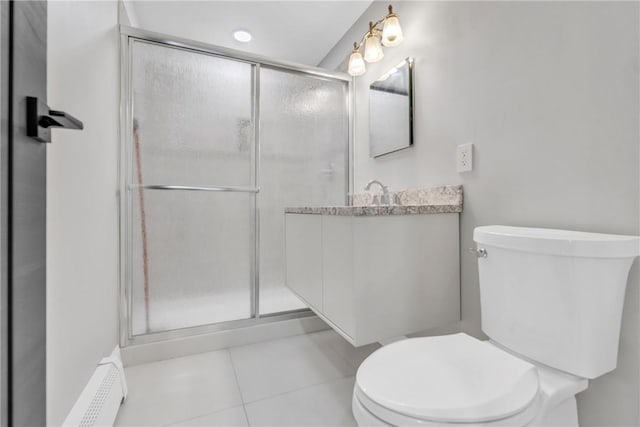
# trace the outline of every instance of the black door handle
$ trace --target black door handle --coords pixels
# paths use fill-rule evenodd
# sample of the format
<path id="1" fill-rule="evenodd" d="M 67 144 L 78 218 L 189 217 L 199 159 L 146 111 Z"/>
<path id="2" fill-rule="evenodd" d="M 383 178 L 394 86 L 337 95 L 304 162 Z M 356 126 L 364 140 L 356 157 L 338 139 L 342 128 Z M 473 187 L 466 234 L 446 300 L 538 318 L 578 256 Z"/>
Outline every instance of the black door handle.
<path id="1" fill-rule="evenodd" d="M 51 128 L 55 127 L 67 129 L 83 129 L 83 122 L 63 111 L 52 110 L 44 103 L 40 101 L 35 97 L 26 97 L 27 105 L 27 135 L 41 142 L 51 142 Z"/>

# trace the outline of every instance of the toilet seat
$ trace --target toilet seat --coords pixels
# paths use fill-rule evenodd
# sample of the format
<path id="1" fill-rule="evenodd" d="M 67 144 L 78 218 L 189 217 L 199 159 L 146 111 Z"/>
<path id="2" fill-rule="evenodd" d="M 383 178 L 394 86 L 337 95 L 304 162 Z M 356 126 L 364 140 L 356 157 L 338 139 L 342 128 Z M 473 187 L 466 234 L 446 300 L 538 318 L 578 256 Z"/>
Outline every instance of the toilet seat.
<path id="1" fill-rule="evenodd" d="M 525 424 L 534 418 L 539 408 L 539 381 L 537 367 L 488 343 L 461 333 L 436 337 L 408 339 L 391 344 L 376 351 L 363 362 L 357 373 L 354 399 L 375 416 L 395 425 L 442 423 L 489 423 L 509 419 L 511 424 Z"/>
<path id="2" fill-rule="evenodd" d="M 355 386 L 352 401 L 353 413 L 359 426 L 365 426 L 369 427 L 378 426 L 400 426 L 407 427 L 411 426 L 430 427 L 449 427 L 456 424 L 449 423 L 445 421 L 441 422 L 419 419 L 404 415 L 390 410 L 374 403 L 365 396 Z M 543 397 L 539 395 L 534 400 L 530 406 L 519 413 L 507 418 L 481 423 L 466 423 L 458 425 L 466 427 L 505 427 L 526 426 L 530 425 L 540 412 L 543 405 Z"/>

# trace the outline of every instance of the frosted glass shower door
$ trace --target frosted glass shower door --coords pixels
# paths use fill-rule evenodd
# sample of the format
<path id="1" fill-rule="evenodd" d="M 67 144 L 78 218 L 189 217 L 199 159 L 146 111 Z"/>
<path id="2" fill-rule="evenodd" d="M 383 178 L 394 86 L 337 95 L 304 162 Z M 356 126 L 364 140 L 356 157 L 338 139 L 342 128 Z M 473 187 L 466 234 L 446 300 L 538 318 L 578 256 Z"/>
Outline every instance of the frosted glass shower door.
<path id="1" fill-rule="evenodd" d="M 127 176 L 129 209 L 129 311 L 131 334 L 137 335 L 250 318 L 255 257 L 255 153 L 253 136 L 253 80 L 254 68 L 252 64 L 142 41 L 135 41 L 132 46 L 131 63 L 132 122 Z"/>
<path id="2" fill-rule="evenodd" d="M 347 167 L 349 139 L 348 106 L 348 83 L 342 80 L 328 79 L 314 75 L 262 67 L 260 74 L 260 180 L 261 191 L 258 197 L 260 214 L 260 315 L 293 310 L 307 307 L 284 286 L 284 207 L 307 206 L 327 206 L 344 205 L 348 186 Z"/>

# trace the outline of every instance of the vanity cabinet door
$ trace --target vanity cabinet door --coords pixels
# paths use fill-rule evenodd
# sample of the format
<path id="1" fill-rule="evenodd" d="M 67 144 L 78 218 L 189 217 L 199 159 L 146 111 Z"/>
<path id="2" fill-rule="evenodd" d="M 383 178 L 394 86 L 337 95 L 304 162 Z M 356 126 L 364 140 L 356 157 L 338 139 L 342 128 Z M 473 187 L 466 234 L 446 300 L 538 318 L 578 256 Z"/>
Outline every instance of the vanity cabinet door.
<path id="1" fill-rule="evenodd" d="M 353 251 L 353 216 L 323 216 L 323 297 L 323 314 L 338 328 L 353 340 L 356 336 L 355 323 L 356 311 L 354 277 L 353 270 L 354 266 Z"/>
<path id="2" fill-rule="evenodd" d="M 286 271 L 286 285 L 297 294 L 308 304 L 321 313 L 323 309 L 322 268 L 322 216 L 318 215 L 294 214 L 285 214 Z"/>

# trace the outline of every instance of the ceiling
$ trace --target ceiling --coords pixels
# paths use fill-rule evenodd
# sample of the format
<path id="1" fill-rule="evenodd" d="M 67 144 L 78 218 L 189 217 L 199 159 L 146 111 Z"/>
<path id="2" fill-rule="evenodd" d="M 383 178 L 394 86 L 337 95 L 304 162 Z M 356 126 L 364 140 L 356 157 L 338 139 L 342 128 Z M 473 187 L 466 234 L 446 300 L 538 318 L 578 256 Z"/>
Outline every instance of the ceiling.
<path id="1" fill-rule="evenodd" d="M 259 54 L 276 59 L 285 60 L 313 66 L 317 65 L 368 7 L 373 2 L 368 0 L 348 1 L 187 1 L 180 0 L 168 1 L 151 1 L 137 0 L 128 2 L 137 18 L 139 27 L 153 31 Z M 252 32 L 253 38 L 249 43 L 240 43 L 233 38 L 232 32 L 237 29 L 244 29 Z"/>

